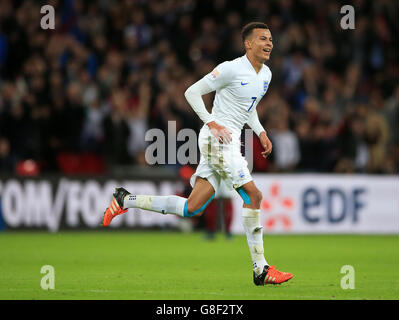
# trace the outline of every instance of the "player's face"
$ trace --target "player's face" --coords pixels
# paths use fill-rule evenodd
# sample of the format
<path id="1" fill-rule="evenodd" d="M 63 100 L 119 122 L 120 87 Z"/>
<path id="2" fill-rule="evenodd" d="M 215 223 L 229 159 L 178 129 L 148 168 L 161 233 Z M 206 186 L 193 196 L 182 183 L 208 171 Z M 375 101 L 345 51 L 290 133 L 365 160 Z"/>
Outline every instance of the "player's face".
<path id="1" fill-rule="evenodd" d="M 247 50 L 252 50 L 251 54 L 257 59 L 262 60 L 260 61 L 265 61 L 270 59 L 270 55 L 273 48 L 272 36 L 269 29 L 265 29 L 257 28 L 252 31 L 252 34 L 247 41 L 248 41 L 246 45 Z"/>

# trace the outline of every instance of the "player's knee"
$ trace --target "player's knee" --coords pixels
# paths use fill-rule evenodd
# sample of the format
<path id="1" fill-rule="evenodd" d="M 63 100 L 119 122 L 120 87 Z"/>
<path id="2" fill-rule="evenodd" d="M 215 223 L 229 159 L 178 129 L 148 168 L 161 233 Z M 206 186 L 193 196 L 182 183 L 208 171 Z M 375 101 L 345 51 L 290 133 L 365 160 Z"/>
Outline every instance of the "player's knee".
<path id="1" fill-rule="evenodd" d="M 187 202 L 187 209 L 188 213 L 194 213 L 198 211 L 201 207 L 201 204 L 197 201 L 192 200 L 188 199 Z M 202 211 L 198 213 L 195 214 L 198 215 L 202 215 Z"/>
<path id="2" fill-rule="evenodd" d="M 202 216 L 205 211 L 204 208 L 204 206 L 199 203 L 192 201 L 187 200 L 187 211 L 186 213 L 188 217 L 192 217 L 194 216 L 198 217 Z"/>
<path id="3" fill-rule="evenodd" d="M 213 193 L 213 194 L 204 204 L 201 200 L 194 197 L 190 197 L 188 198 L 185 206 L 185 210 L 184 214 L 189 217 L 202 215 L 204 211 L 207 206 L 213 199 L 215 195 L 215 193 Z"/>
<path id="4" fill-rule="evenodd" d="M 251 204 L 255 205 L 256 207 L 260 207 L 261 202 L 263 197 L 262 192 L 257 189 L 257 190 L 250 194 Z"/>

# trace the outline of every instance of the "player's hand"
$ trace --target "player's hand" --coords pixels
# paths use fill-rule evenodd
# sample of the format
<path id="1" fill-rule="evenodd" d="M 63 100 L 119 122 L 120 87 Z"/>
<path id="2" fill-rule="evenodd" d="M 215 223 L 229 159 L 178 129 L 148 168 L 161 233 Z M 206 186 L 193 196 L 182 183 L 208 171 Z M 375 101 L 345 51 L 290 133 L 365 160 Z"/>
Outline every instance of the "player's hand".
<path id="1" fill-rule="evenodd" d="M 261 144 L 264 149 L 263 153 L 262 151 L 261 153 L 264 158 L 268 158 L 266 157 L 271 154 L 272 150 L 272 144 L 270 140 L 267 136 L 265 132 L 262 132 L 259 137 Z"/>
<path id="2" fill-rule="evenodd" d="M 232 140 L 231 134 L 233 133 L 230 131 L 225 127 L 216 123 L 217 122 L 213 121 L 207 124 L 210 129 L 212 135 L 216 137 L 217 141 L 219 141 L 219 143 L 229 144 Z"/>

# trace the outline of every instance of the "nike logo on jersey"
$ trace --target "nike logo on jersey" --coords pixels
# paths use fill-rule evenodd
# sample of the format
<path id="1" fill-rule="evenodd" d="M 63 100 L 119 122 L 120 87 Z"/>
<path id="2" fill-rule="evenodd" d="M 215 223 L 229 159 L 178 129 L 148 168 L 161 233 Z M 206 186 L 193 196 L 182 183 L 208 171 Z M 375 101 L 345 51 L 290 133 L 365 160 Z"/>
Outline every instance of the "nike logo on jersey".
<path id="1" fill-rule="evenodd" d="M 242 82 L 241 83 L 242 87 L 243 86 L 248 84 L 249 82 L 246 83 Z"/>

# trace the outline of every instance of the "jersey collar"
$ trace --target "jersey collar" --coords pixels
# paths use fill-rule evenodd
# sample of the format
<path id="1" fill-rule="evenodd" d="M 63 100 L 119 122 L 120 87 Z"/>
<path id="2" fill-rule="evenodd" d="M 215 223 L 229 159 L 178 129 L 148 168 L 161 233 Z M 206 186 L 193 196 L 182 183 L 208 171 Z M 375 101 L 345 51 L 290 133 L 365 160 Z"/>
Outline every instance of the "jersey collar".
<path id="1" fill-rule="evenodd" d="M 261 73 L 261 72 L 264 68 L 265 67 L 264 64 L 262 64 L 262 68 L 260 69 L 258 73 L 256 71 L 251 63 L 248 58 L 246 54 L 243 57 L 243 59 L 255 73 L 256 75 L 257 73 L 257 75 Z"/>

